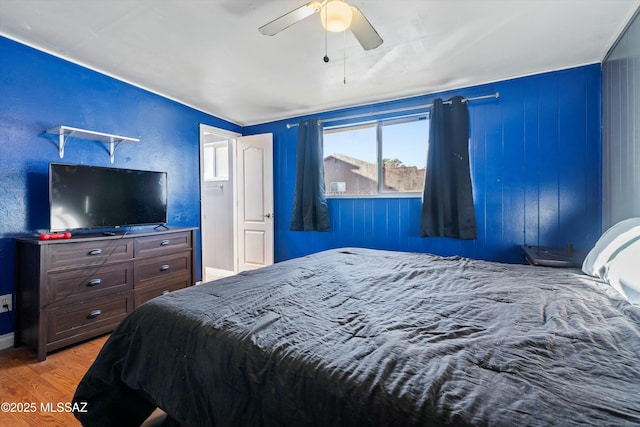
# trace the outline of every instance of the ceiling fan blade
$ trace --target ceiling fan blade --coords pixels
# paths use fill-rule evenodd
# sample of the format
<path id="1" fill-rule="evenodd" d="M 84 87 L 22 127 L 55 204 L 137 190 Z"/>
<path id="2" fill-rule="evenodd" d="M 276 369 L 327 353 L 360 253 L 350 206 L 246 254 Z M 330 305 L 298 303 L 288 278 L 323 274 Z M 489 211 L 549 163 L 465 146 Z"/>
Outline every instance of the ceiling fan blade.
<path id="1" fill-rule="evenodd" d="M 351 24 L 349 28 L 359 42 L 365 50 L 375 49 L 383 43 L 383 40 L 374 28 L 358 8 L 354 6 L 351 6 L 353 10 L 353 16 Z"/>
<path id="2" fill-rule="evenodd" d="M 259 30 L 262 34 L 272 36 L 294 24 L 318 12 L 321 8 L 321 4 L 317 2 L 310 2 L 306 4 L 260 27 Z"/>

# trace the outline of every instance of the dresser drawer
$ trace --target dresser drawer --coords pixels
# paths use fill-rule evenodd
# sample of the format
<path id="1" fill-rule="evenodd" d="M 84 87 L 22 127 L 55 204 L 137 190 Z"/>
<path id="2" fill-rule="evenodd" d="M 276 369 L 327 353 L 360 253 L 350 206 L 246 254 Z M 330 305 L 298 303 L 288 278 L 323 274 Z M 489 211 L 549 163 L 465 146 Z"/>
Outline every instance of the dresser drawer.
<path id="1" fill-rule="evenodd" d="M 168 280 L 164 282 L 153 285 L 147 286 L 143 288 L 135 290 L 134 295 L 134 306 L 136 308 L 145 302 L 166 293 L 191 286 L 189 277 L 181 277 L 174 279 Z"/>
<path id="2" fill-rule="evenodd" d="M 133 289 L 133 261 L 116 264 L 109 264 L 99 267 L 65 270 L 49 273 L 47 285 L 45 289 L 45 305 L 60 305 L 115 294 Z"/>
<path id="3" fill-rule="evenodd" d="M 76 267 L 102 264 L 108 262 L 121 261 L 133 258 L 133 243 L 132 239 L 110 239 L 106 240 L 99 240 L 87 242 L 69 242 L 47 245 L 47 261 L 50 270 L 70 267 Z"/>
<path id="4" fill-rule="evenodd" d="M 47 321 L 47 342 L 51 344 L 56 343 L 60 346 L 66 345 L 66 341 L 74 342 L 111 331 L 117 326 L 132 309 L 131 292 L 121 294 L 50 309 L 46 311 Z M 55 344 L 49 346 L 49 350 L 56 348 Z"/>
<path id="5" fill-rule="evenodd" d="M 185 276 L 191 277 L 191 252 L 184 252 L 176 254 L 136 261 L 134 265 L 134 278 L 135 276 L 134 288 L 139 288 Z"/>
<path id="6" fill-rule="evenodd" d="M 156 236 L 149 236 L 137 238 L 135 242 L 134 255 L 136 257 L 158 256 L 169 253 L 174 253 L 181 250 L 190 251 L 191 249 L 191 232 L 178 232 L 176 233 L 168 233 Z"/>

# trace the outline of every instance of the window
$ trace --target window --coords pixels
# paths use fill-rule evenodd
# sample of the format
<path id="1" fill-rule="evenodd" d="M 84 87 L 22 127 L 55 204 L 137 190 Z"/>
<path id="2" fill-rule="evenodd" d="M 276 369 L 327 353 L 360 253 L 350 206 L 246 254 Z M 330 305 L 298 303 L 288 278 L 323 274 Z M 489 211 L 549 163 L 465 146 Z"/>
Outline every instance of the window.
<path id="1" fill-rule="evenodd" d="M 407 197 L 421 197 L 425 177 L 429 128 L 429 120 L 412 118 L 393 121 L 330 129 L 324 130 L 324 162 L 326 195 L 330 197 L 351 196 L 378 197 L 400 196 Z"/>
<path id="2" fill-rule="evenodd" d="M 228 180 L 229 168 L 228 145 L 227 141 L 222 142 L 208 143 L 204 145 L 203 159 L 204 165 L 204 181 L 217 181 Z"/>

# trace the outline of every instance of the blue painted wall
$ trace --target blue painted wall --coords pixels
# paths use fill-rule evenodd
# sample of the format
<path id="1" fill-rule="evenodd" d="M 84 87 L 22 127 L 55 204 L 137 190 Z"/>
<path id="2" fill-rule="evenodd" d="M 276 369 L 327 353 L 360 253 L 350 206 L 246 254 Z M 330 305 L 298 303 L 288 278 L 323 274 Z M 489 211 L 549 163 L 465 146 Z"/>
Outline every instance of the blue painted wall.
<path id="1" fill-rule="evenodd" d="M 244 128 L 245 135 L 268 132 L 274 133 L 275 224 L 275 260 L 280 261 L 334 247 L 351 246 L 436 253 L 444 255 L 456 254 L 481 259 L 514 263 L 525 262 L 519 246 L 524 244 L 563 247 L 570 242 L 577 249 L 589 249 L 600 235 L 601 213 L 601 72 L 598 64 L 397 101 L 319 114 L 313 117 L 329 118 L 431 103 L 437 97 L 447 99 L 455 95 L 474 97 L 500 92 L 500 99 L 476 101 L 469 103 L 470 125 L 470 153 L 478 233 L 476 241 L 462 241 L 446 238 L 419 238 L 421 200 L 417 198 L 385 199 L 328 199 L 332 228 L 330 232 L 292 232 L 288 230 L 294 186 L 297 128 L 286 129 L 286 125 L 308 116 Z"/>
<path id="2" fill-rule="evenodd" d="M 106 145 L 94 141 L 70 140 L 66 146 L 64 159 L 59 159 L 57 138 L 42 133 L 47 129 L 63 125 L 139 138 L 142 142 L 121 144 L 116 150 L 114 167 L 167 171 L 169 187 L 169 224 L 179 226 L 200 226 L 199 157 L 199 124 L 203 123 L 241 133 L 238 126 L 135 87 L 4 38 L 0 37 L 0 272 L 0 294 L 15 293 L 15 245 L 13 237 L 48 229 L 48 212 L 47 177 L 49 161 L 110 166 Z M 0 335 L 13 331 L 13 317 L 3 312 L 0 316 Z"/>

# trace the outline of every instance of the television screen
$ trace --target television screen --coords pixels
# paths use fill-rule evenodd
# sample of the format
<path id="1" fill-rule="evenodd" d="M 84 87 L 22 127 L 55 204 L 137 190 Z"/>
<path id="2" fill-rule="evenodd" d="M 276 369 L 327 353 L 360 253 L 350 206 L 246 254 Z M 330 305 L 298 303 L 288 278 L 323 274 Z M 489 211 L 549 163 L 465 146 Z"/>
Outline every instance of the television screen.
<path id="1" fill-rule="evenodd" d="M 139 225 L 164 225 L 167 221 L 167 172 L 161 172 L 66 164 L 50 163 L 49 174 L 50 231 L 61 231 L 83 229 L 110 228 Z"/>

